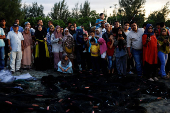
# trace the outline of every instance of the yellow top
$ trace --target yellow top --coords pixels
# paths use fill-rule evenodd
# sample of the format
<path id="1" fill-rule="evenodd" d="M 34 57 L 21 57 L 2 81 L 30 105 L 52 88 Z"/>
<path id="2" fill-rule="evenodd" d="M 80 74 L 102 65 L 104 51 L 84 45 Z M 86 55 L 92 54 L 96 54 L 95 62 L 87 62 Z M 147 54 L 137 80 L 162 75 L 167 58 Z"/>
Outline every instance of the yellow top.
<path id="1" fill-rule="evenodd" d="M 99 56 L 98 52 L 99 53 L 100 48 L 99 44 L 97 45 L 91 45 L 91 49 L 90 47 L 91 52 L 91 56 L 97 57 L 98 56 Z M 97 54 L 93 54 L 93 53 L 97 53 Z"/>

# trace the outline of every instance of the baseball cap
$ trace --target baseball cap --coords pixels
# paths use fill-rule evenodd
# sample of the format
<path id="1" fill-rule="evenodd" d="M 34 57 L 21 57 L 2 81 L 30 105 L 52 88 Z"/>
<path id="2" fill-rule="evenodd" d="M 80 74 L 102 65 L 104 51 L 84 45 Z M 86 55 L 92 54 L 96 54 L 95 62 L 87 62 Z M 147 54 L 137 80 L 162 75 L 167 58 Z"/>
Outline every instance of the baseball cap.
<path id="1" fill-rule="evenodd" d="M 13 24 L 13 27 L 18 27 L 18 24 Z"/>

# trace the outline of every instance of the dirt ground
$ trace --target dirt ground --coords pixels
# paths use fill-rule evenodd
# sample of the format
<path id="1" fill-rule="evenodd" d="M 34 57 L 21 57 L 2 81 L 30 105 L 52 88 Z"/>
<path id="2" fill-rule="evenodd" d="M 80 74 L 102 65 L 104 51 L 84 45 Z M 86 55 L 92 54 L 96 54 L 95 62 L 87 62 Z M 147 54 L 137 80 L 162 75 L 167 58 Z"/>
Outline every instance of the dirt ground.
<path id="1" fill-rule="evenodd" d="M 44 76 L 53 75 L 55 77 L 59 76 L 59 73 L 53 71 L 53 70 L 42 71 L 28 70 L 30 71 L 23 70 L 22 72 L 18 72 L 14 74 L 14 75 L 18 76 L 17 75 L 29 73 L 32 76 L 37 78 L 39 80 L 35 81 L 29 81 L 29 82 L 31 85 L 32 86 L 25 91 L 25 92 L 30 93 L 30 94 L 34 92 L 35 93 L 44 94 L 45 92 L 44 93 L 45 86 L 41 84 L 41 78 Z M 141 106 L 145 107 L 146 108 L 148 113 L 170 113 L 170 100 L 168 99 L 164 99 L 159 101 L 154 102 L 141 104 Z M 61 91 L 57 94 L 58 98 L 62 98 L 65 95 L 69 93 L 69 91 L 61 89 Z M 170 88 L 170 80 L 164 80 L 160 79 L 159 82 L 163 82 L 164 83 Z M 69 75 L 62 75 L 65 76 L 71 76 Z M 145 95 L 145 96 L 150 97 L 149 95 Z"/>

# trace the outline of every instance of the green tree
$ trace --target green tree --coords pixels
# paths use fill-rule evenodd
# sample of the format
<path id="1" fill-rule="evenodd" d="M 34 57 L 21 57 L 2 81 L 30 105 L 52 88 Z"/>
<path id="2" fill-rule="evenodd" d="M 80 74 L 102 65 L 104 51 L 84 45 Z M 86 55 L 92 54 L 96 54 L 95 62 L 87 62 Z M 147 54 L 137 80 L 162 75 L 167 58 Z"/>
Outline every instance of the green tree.
<path id="1" fill-rule="evenodd" d="M 45 14 L 43 12 L 44 8 L 41 4 L 40 7 L 37 2 L 33 2 L 32 5 L 28 5 L 28 7 L 25 3 L 22 9 L 25 14 L 25 18 L 32 17 L 37 17 L 42 16 L 40 17 L 45 17 Z"/>
<path id="2" fill-rule="evenodd" d="M 48 14 L 52 19 L 56 19 L 59 20 L 60 19 L 64 21 L 65 23 L 70 15 L 70 13 L 68 9 L 67 2 L 66 4 L 65 0 L 62 1 L 54 4 L 54 7 L 50 10 L 52 11 Z"/>
<path id="3" fill-rule="evenodd" d="M 90 2 L 86 1 L 85 1 L 83 6 L 81 3 L 80 8 L 80 16 L 83 17 L 89 17 L 90 15 Z"/>
<path id="4" fill-rule="evenodd" d="M 72 8 L 72 16 L 71 14 L 72 18 L 74 18 L 78 19 L 80 14 L 80 10 L 78 6 L 79 6 L 79 3 L 76 3 L 74 8 Z"/>
<path id="5" fill-rule="evenodd" d="M 149 23 L 150 21 L 154 22 L 152 23 L 155 27 L 156 23 L 161 22 L 166 22 L 168 15 L 170 12 L 169 6 L 169 2 L 167 2 L 161 10 L 155 11 L 148 16 L 148 18 L 147 22 Z"/>
<path id="6" fill-rule="evenodd" d="M 145 10 L 143 9 L 144 3 L 145 5 L 146 0 L 119 0 L 119 4 L 122 9 L 123 7 L 123 9 L 125 12 L 124 21 L 131 21 L 131 19 L 132 19 L 134 15 L 136 15 L 134 19 L 135 20 L 137 21 L 138 25 L 140 25 L 144 23 Z"/>
<path id="7" fill-rule="evenodd" d="M 21 5 L 21 0 L 0 0 L 1 7 L 0 8 L 0 18 L 5 18 L 7 22 L 7 26 L 11 26 L 14 22 L 17 17 L 20 21 L 20 23 L 21 23 L 24 17 L 24 14 L 22 10 L 21 9 L 22 3 Z"/>

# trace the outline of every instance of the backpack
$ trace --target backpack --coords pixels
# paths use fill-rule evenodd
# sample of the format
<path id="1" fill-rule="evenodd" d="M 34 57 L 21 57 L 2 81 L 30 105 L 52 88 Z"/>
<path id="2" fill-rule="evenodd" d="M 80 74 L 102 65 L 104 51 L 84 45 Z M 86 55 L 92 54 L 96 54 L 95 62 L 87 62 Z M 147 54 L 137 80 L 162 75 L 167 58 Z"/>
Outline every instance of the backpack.
<path id="1" fill-rule="evenodd" d="M 76 32 L 76 43 L 77 45 L 81 45 L 84 44 L 83 33 L 83 29 L 77 29 Z"/>

